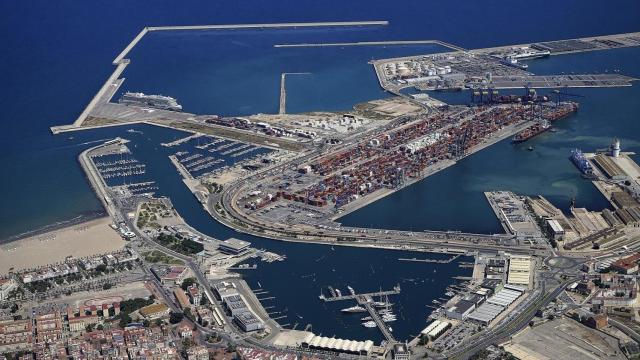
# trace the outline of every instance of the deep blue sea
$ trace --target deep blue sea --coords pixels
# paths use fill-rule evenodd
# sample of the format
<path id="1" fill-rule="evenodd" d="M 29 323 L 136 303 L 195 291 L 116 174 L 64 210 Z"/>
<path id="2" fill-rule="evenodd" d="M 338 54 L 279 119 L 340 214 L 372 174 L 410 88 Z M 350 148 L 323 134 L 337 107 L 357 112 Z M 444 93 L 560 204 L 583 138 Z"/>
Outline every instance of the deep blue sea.
<path id="1" fill-rule="evenodd" d="M 0 136 L 0 157 L 3 168 L 0 180 L 0 240 L 50 224 L 102 212 L 77 162 L 78 153 L 100 140 L 121 136 L 132 139 L 134 156 L 147 165 L 149 174 L 157 180 L 160 194 L 171 198 L 179 212 L 196 228 L 218 238 L 244 237 L 258 246 L 288 255 L 286 262 L 265 265 L 246 275 L 254 288 L 258 281 L 274 296 L 277 310 L 287 309 L 288 317 L 280 322 L 302 327 L 311 322 L 314 332 L 351 338 L 380 340 L 378 333 L 363 330 L 357 321 L 338 314 L 341 305 L 324 307 L 317 298 L 321 286 L 354 286 L 358 292 L 401 284 L 403 292 L 396 301 L 403 320 L 392 326 L 400 339 L 419 332 L 429 311 L 424 305 L 441 296 L 452 275 L 467 275 L 454 263 L 446 266 L 397 262 L 397 258 L 408 255 L 390 251 L 348 249 L 283 243 L 242 236 L 212 221 L 185 187 L 167 156 L 172 153 L 158 144 L 185 134 L 146 126 L 136 126 L 143 134 L 126 133 L 127 127 L 75 133 L 73 140 L 49 134 L 49 126 L 72 123 L 113 70 L 111 62 L 143 26 L 285 22 L 289 21 L 390 20 L 389 26 L 367 28 L 161 33 L 147 37 L 133 50 L 123 89 L 176 96 L 188 112 L 230 115 L 277 112 L 280 72 L 311 72 L 287 77 L 288 112 L 349 109 L 355 103 L 384 96 L 367 61 L 381 57 L 442 51 L 438 46 L 276 49 L 274 43 L 439 39 L 469 48 L 624 32 L 640 31 L 640 1 L 618 1 L 603 12 L 602 1 L 590 0 L 521 2 L 431 1 L 409 1 L 399 4 L 386 1 L 254 1 L 232 2 L 115 1 L 94 3 L 63 0 L 52 2 L 5 1 L 0 3 L 0 38 L 5 49 L 0 55 L 2 121 L 4 126 Z M 631 88 L 570 90 L 583 96 L 579 114 L 555 124 L 560 131 L 543 135 L 525 145 L 513 146 L 506 140 L 461 161 L 457 165 L 341 219 L 345 224 L 410 229 L 449 229 L 491 233 L 501 231 L 481 191 L 503 189 L 525 194 L 542 194 L 564 210 L 573 196 L 579 206 L 600 210 L 608 204 L 590 184 L 582 179 L 567 159 L 570 148 L 579 147 L 586 151 L 606 147 L 614 136 L 621 137 L 624 150 L 640 152 L 640 126 L 638 122 L 640 88 L 637 83 Z M 537 73 L 617 71 L 640 78 L 640 49 L 632 48 L 530 61 L 530 69 Z M 468 94 L 443 94 L 446 101 L 464 103 Z M 535 147 L 533 153 L 525 150 L 529 144 Z"/>

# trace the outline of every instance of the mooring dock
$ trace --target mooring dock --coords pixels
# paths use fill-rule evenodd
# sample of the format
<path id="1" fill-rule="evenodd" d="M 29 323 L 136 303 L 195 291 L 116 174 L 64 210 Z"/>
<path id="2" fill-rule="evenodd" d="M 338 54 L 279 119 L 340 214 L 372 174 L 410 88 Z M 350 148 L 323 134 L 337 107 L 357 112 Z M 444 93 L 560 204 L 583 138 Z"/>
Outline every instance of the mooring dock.
<path id="1" fill-rule="evenodd" d="M 356 300 L 358 304 L 366 309 L 370 316 L 384 336 L 389 342 L 393 343 L 397 342 L 388 326 L 387 326 L 374 306 L 374 297 L 378 297 L 380 298 L 391 295 L 396 295 L 400 293 L 401 289 L 399 285 L 397 285 L 391 290 L 382 291 L 358 294 L 350 288 L 351 294 L 347 295 L 341 295 L 326 297 L 322 293 L 319 298 L 326 302 L 329 302 L 345 300 Z M 336 291 L 331 287 L 329 287 L 332 294 Z"/>
<path id="2" fill-rule="evenodd" d="M 364 297 L 371 298 L 375 296 L 395 295 L 399 294 L 401 290 L 398 285 L 391 290 L 375 292 L 359 294 L 353 294 L 337 296 L 325 297 L 323 293 L 319 298 L 326 302 L 340 301 L 345 300 L 357 300 L 357 297 Z"/>

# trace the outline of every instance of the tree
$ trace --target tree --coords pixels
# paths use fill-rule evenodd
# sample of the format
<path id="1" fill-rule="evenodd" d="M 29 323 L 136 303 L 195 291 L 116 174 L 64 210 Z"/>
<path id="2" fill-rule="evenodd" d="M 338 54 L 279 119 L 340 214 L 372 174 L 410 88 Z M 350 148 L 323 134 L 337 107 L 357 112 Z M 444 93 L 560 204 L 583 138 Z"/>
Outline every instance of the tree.
<path id="1" fill-rule="evenodd" d="M 126 327 L 128 324 L 132 322 L 132 321 L 131 317 L 127 314 L 121 313 L 121 315 L 119 325 L 122 328 Z"/>
<path id="2" fill-rule="evenodd" d="M 182 311 L 184 312 L 184 316 L 188 318 L 189 319 L 193 320 L 193 316 L 191 312 L 191 309 L 190 308 L 186 308 Z"/>
<path id="3" fill-rule="evenodd" d="M 203 291 L 203 293 L 201 297 L 200 304 L 203 305 L 208 305 L 209 303 L 209 301 L 205 293 Z"/>
<path id="4" fill-rule="evenodd" d="M 144 327 L 149 327 L 150 325 L 150 321 L 145 319 L 142 323 Z"/>
<path id="5" fill-rule="evenodd" d="M 86 331 L 89 332 L 93 331 L 93 324 L 87 324 L 85 328 Z"/>
<path id="6" fill-rule="evenodd" d="M 184 279 L 181 285 L 181 288 L 186 291 L 188 287 L 196 283 L 196 279 L 192 277 Z"/>
<path id="7" fill-rule="evenodd" d="M 182 321 L 184 317 L 184 314 L 179 312 L 171 312 L 170 315 L 169 322 L 172 324 L 176 324 Z"/>
<path id="8" fill-rule="evenodd" d="M 100 331 L 104 330 L 104 328 L 103 324 L 98 324 L 96 327 L 96 329 Z"/>
<path id="9" fill-rule="evenodd" d="M 107 290 L 111 288 L 112 288 L 113 285 L 109 283 L 105 283 L 104 285 L 103 283 L 103 290 Z"/>

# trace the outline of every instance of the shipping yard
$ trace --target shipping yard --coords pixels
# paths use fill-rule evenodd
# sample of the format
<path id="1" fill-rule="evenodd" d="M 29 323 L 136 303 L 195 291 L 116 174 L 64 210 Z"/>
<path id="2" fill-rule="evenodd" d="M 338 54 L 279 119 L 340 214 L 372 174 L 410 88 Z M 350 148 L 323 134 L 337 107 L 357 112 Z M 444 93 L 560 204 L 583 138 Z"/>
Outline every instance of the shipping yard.
<path id="1" fill-rule="evenodd" d="M 368 101 L 341 112 L 287 113 L 286 76 L 305 73 L 280 73 L 280 100 L 277 114 L 230 116 L 192 114 L 171 96 L 126 92 L 117 101 L 113 99 L 125 79 L 120 76 L 131 60 L 125 57 L 148 32 L 175 30 L 282 28 L 338 26 L 385 26 L 387 22 L 277 24 L 144 28 L 114 61 L 116 70 L 73 124 L 50 129 L 55 133 L 126 124 L 143 123 L 182 131 L 179 136 L 158 145 L 191 192 L 213 220 L 234 230 L 234 238 L 216 239 L 187 224 L 167 197 L 160 197 L 152 164 L 145 164 L 129 140 L 117 138 L 83 151 L 78 160 L 111 220 L 110 229 L 127 243 L 122 249 L 13 272 L 0 277 L 1 300 L 24 301 L 15 312 L 21 316 L 0 319 L 0 349 L 52 352 L 31 328 L 55 322 L 55 342 L 92 330 L 123 328 L 111 338 L 125 337 L 130 348 L 138 336 L 151 355 L 157 343 L 172 356 L 177 345 L 190 360 L 192 351 L 208 354 L 212 348 L 245 355 L 263 351 L 268 359 L 282 352 L 306 358 L 394 358 L 467 358 L 481 351 L 544 358 L 620 358 L 614 338 L 638 340 L 630 318 L 637 317 L 638 269 L 640 259 L 640 168 L 631 153 L 621 152 L 621 140 L 615 139 L 608 148 L 585 153 L 576 148 L 566 157 L 567 165 L 574 164 L 585 181 L 591 181 L 611 205 L 597 212 L 572 205 L 566 214 L 543 196 L 523 196 L 506 189 L 483 193 L 504 231 L 496 234 L 479 234 L 456 231 L 414 231 L 342 226 L 340 218 L 456 164 L 463 159 L 501 141 L 523 142 L 554 128 L 554 122 L 573 117 L 581 107 L 565 87 L 628 87 L 637 79 L 621 74 L 533 75 L 525 61 L 557 55 L 640 45 L 640 34 L 634 33 L 470 50 L 439 41 L 281 44 L 275 48 L 330 47 L 433 43 L 451 48 L 451 52 L 371 61 L 381 88 L 396 96 Z M 357 319 L 358 330 L 376 329 L 381 343 L 325 336 L 289 313 L 286 299 L 277 298 L 265 286 L 243 280 L 243 271 L 257 272 L 259 262 L 288 264 L 287 255 L 261 249 L 245 234 L 285 241 L 349 247 L 387 249 L 421 255 L 396 258 L 405 265 L 430 267 L 453 266 L 469 270 L 454 276 L 442 294 L 433 294 L 422 327 L 401 339 L 392 327 L 403 320 L 400 283 L 356 291 L 365 286 L 337 283 L 343 274 L 331 274 L 338 285 L 319 284 L 319 301 L 304 304 L 319 311 L 330 311 L 327 304 L 345 304 L 338 315 Z M 451 105 L 422 93 L 409 95 L 400 92 L 408 87 L 423 91 L 453 91 L 470 89 L 471 101 L 464 105 Z M 177 341 L 145 343 L 162 331 Z M 524 95 L 501 95 L 497 89 L 524 89 Z M 563 350 L 559 352 L 539 344 L 545 340 Z M 16 328 L 17 343 L 3 336 Z M 143 283 L 132 290 L 121 285 L 128 282 Z M 536 93 L 544 88 L 556 90 L 540 96 Z M 33 323 L 21 319 L 30 315 L 37 316 Z M 143 133 L 129 128 L 131 138 Z"/>

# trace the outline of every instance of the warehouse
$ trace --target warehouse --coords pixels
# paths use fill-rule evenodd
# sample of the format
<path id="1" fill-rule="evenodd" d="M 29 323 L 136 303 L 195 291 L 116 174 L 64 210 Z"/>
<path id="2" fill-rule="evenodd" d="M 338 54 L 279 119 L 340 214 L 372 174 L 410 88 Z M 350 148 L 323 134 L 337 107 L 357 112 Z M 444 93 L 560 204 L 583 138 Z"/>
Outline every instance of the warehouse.
<path id="1" fill-rule="evenodd" d="M 454 305 L 446 309 L 446 316 L 452 319 L 462 320 L 466 318 L 475 308 L 475 303 L 463 300 L 460 300 Z"/>
<path id="2" fill-rule="evenodd" d="M 555 219 L 551 219 L 547 220 L 548 229 L 554 240 L 560 240 L 564 237 L 565 233 L 565 231 L 559 222 Z"/>
<path id="3" fill-rule="evenodd" d="M 476 321 L 484 325 L 487 325 L 496 318 L 499 314 L 503 312 L 505 308 L 499 305 L 494 304 L 486 302 L 468 316 L 468 320 L 469 319 Z"/>
<path id="4" fill-rule="evenodd" d="M 531 256 L 513 255 L 510 258 L 509 262 L 508 281 L 507 279 L 508 284 L 523 285 L 529 285 L 530 281 Z"/>
<path id="5" fill-rule="evenodd" d="M 450 328 L 451 325 L 452 324 L 446 321 L 436 320 L 431 323 L 423 330 L 421 331 L 421 335 L 426 336 L 431 340 L 434 340 L 441 336 L 446 330 Z"/>
<path id="6" fill-rule="evenodd" d="M 518 298 L 523 294 L 520 292 L 508 289 L 505 288 L 487 300 L 488 303 L 498 305 L 503 307 L 507 307 L 511 304 Z"/>

